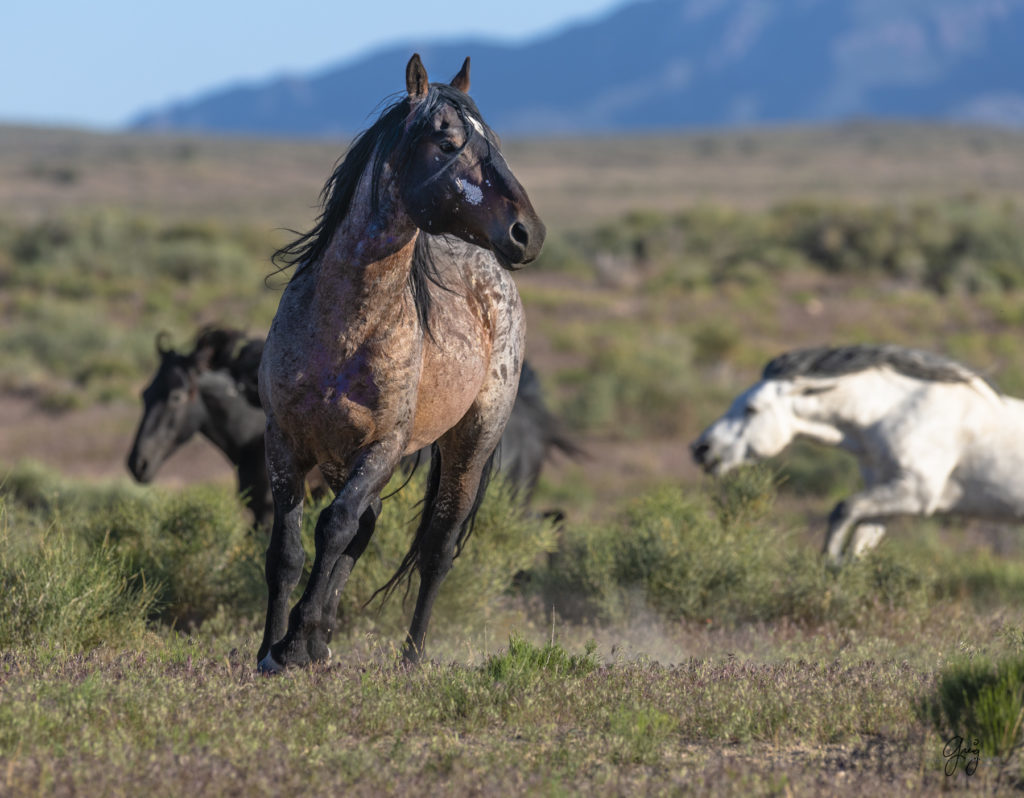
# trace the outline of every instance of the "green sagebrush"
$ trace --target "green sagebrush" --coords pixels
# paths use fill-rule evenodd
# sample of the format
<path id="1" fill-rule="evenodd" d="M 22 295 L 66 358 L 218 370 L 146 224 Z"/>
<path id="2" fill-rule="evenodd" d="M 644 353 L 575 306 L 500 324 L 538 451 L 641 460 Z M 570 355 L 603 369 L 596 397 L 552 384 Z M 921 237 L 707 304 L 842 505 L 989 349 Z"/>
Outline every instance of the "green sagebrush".
<path id="1" fill-rule="evenodd" d="M 983 654 L 957 656 L 939 672 L 937 687 L 921 701 L 922 712 L 944 739 L 960 737 L 967 749 L 976 748 L 981 757 L 995 757 L 1006 763 L 1024 742 L 1024 652 L 1018 651 L 995 657 Z"/>
<path id="2" fill-rule="evenodd" d="M 252 530 L 233 490 L 226 486 L 198 486 L 174 492 L 119 483 L 91 485 L 66 479 L 28 462 L 12 470 L 0 484 L 0 497 L 10 511 L 3 551 L 11 570 L 4 575 L 26 598 L 43 591 L 47 580 L 59 581 L 64 599 L 90 592 L 86 577 L 111 583 L 96 595 L 124 598 L 126 615 L 116 622 L 139 631 L 147 620 L 191 629 L 215 617 L 220 625 L 252 625 L 266 603 L 263 569 L 265 538 Z M 500 480 L 494 481 L 478 516 L 475 531 L 445 583 L 438 604 L 438 624 L 469 628 L 486 622 L 518 573 L 536 567 L 540 558 L 555 548 L 555 531 L 550 522 L 527 513 Z M 407 549 L 419 510 L 424 475 L 420 474 L 386 502 L 373 541 L 355 569 L 340 606 L 341 629 L 379 631 L 390 635 L 404 626 L 407 609 L 400 592 L 388 602 L 366 604 L 392 573 Z M 71 634 L 74 625 L 62 621 L 59 634 L 44 616 L 26 611 L 27 604 L 6 602 L 0 627 L 16 630 L 19 637 Z M 304 541 L 311 552 L 313 530 L 321 503 L 309 501 L 304 518 Z M 85 631 L 67 645 L 93 645 L 104 638 Z M 84 613 L 111 615 L 106 609 L 86 610 L 80 599 L 72 603 Z M 399 475 L 388 490 L 395 491 L 405 480 Z"/>
<path id="3" fill-rule="evenodd" d="M 137 642 L 145 631 L 146 619 L 156 600 L 155 592 L 114 548 L 106 544 L 89 547 L 56 522 L 45 530 L 45 536 L 32 541 L 17 540 L 17 514 L 12 518 L 6 497 L 0 495 L 0 609 L 0 650 L 30 647 L 78 652 L 100 645 L 121 646 Z"/>
<path id="4" fill-rule="evenodd" d="M 853 624 L 882 608 L 923 605 L 933 592 L 937 577 L 929 566 L 899 561 L 888 549 L 848 565 L 837 575 L 826 570 L 816 548 L 799 539 L 794 530 L 781 528 L 773 513 L 775 493 L 774 474 L 768 466 L 747 467 L 709 484 L 709 493 L 688 493 L 672 486 L 656 490 L 634 501 L 617 519 L 594 528 L 569 527 L 551 564 L 537 577 L 548 604 L 567 617 L 589 617 L 604 622 L 622 622 L 638 611 L 653 611 L 668 619 L 728 623 L 789 618 L 798 622 L 817 623 L 831 619 Z"/>

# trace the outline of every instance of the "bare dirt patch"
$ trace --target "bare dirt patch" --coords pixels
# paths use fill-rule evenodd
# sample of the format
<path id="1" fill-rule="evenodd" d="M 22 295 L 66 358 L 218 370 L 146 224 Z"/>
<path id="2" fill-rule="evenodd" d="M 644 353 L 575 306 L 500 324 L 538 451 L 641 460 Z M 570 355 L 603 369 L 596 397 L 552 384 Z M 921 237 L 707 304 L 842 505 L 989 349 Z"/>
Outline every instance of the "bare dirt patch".
<path id="1" fill-rule="evenodd" d="M 52 412 L 39 408 L 30 398 L 0 394 L 0 470 L 9 467 L 22 460 L 31 459 L 58 470 L 67 476 L 93 480 L 104 480 L 129 476 L 125 463 L 139 417 L 139 408 L 121 403 L 97 405 L 82 409 Z M 197 436 L 168 460 L 157 479 L 160 484 L 176 486 L 206 482 L 232 483 L 234 479 L 232 466 L 215 448 Z"/>

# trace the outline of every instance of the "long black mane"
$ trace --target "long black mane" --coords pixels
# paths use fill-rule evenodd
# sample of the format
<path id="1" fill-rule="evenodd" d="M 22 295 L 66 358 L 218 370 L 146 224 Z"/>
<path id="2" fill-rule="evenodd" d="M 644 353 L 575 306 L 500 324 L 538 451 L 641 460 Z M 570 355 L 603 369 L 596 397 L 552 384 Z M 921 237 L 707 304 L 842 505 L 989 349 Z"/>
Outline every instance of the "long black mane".
<path id="1" fill-rule="evenodd" d="M 762 379 L 788 379 L 802 376 L 813 377 L 832 377 L 852 374 L 874 367 L 887 366 L 904 375 L 923 380 L 941 382 L 967 382 L 980 377 L 976 373 L 952 359 L 931 352 L 891 345 L 854 345 L 839 347 L 816 347 L 790 351 L 771 360 L 763 370 Z"/>
<path id="2" fill-rule="evenodd" d="M 325 252 L 335 231 L 347 215 L 361 177 L 367 168 L 372 170 L 371 208 L 375 213 L 379 209 L 381 174 L 388 161 L 396 172 L 402 171 L 413 151 L 415 142 L 430 129 L 430 119 L 445 105 L 451 105 L 465 124 L 466 138 L 464 144 L 449 157 L 428 180 L 440 177 L 455 161 L 477 131 L 467 118 L 471 114 L 482 126 L 488 142 L 497 143 L 497 138 L 484 122 L 474 102 L 465 94 L 444 83 L 430 84 L 427 95 L 416 107 L 410 120 L 410 102 L 407 96 L 386 107 L 373 125 L 357 136 L 326 182 L 320 194 L 321 211 L 313 228 L 275 252 L 272 258 L 280 273 L 293 266 L 297 267 L 292 280 L 306 267 L 319 261 Z M 429 332 L 431 298 L 430 283 L 443 288 L 433 255 L 430 236 L 420 235 L 416 242 L 409 279 L 420 323 Z"/>

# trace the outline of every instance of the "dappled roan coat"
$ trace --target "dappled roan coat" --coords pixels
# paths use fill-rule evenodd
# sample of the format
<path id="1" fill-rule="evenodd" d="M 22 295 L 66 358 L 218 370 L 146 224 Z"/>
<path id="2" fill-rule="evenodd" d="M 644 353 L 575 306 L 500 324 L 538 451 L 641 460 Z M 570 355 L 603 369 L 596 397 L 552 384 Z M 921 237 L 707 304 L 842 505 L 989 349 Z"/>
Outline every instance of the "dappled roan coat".
<path id="1" fill-rule="evenodd" d="M 847 450 L 857 458 L 865 489 L 839 502 L 831 513 L 824 549 L 830 561 L 838 565 L 848 547 L 855 557 L 878 544 L 885 532 L 880 522 L 890 516 L 946 513 L 1016 522 L 1024 518 L 1024 401 L 997 393 L 984 379 L 959 363 L 932 353 L 890 345 L 803 349 L 789 352 L 767 363 L 761 380 L 738 396 L 724 415 L 708 427 L 690 447 L 695 460 L 711 474 L 720 475 L 741 464 L 779 454 L 798 436 Z"/>
<path id="2" fill-rule="evenodd" d="M 494 453 L 514 403 L 526 337 L 522 305 L 509 271 L 536 260 L 547 231 L 501 154 L 499 143 L 469 96 L 469 59 L 449 83 L 431 83 L 417 54 L 406 63 L 406 89 L 351 146 L 325 185 L 321 213 L 314 227 L 277 253 L 278 261 L 295 266 L 268 334 L 259 371 L 259 398 L 267 415 L 266 454 L 276 512 L 266 562 L 268 601 L 264 636 L 256 655 L 263 673 L 329 658 L 337 603 L 348 577 L 374 533 L 383 489 L 405 455 L 433 444 L 420 522 L 406 555 L 382 590 L 386 595 L 415 572 L 419 575 L 416 601 L 403 649 L 403 660 L 413 664 L 423 657 L 427 628 L 440 587 L 469 535 L 488 482 Z M 299 535 L 302 513 L 301 479 L 316 465 L 336 495 L 317 520 L 313 566 L 303 594 L 289 612 L 290 594 L 299 581 L 304 556 Z"/>

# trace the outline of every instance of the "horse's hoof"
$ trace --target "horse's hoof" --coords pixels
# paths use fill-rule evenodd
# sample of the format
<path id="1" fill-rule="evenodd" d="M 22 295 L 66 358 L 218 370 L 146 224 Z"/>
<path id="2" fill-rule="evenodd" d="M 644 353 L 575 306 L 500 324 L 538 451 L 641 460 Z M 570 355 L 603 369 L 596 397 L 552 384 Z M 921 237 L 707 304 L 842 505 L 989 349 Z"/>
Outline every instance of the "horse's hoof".
<path id="1" fill-rule="evenodd" d="M 421 652 L 413 646 L 407 644 L 402 650 L 402 655 L 400 663 L 400 667 L 404 669 L 414 669 L 420 665 L 421 661 Z"/>
<path id="2" fill-rule="evenodd" d="M 274 659 L 272 654 L 268 652 L 259 662 L 257 666 L 257 669 L 260 674 L 271 675 L 279 673 L 283 671 L 283 667 Z"/>
<path id="3" fill-rule="evenodd" d="M 321 640 L 311 638 L 307 643 L 307 651 L 311 662 L 326 662 L 330 660 L 332 656 L 332 652 L 329 646 Z"/>

